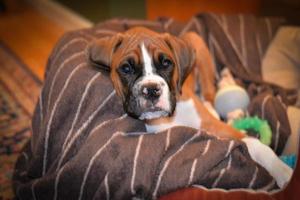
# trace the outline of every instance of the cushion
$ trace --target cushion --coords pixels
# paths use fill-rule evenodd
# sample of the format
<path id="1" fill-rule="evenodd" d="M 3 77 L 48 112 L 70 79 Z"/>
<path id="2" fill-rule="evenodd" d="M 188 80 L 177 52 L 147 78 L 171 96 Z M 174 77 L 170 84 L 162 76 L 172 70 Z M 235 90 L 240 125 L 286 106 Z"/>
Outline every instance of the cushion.
<path id="1" fill-rule="evenodd" d="M 284 26 L 279 29 L 275 37 L 271 43 L 262 62 L 262 74 L 264 80 L 281 86 L 285 88 L 291 88 L 300 89 L 300 27 L 294 27 Z"/>

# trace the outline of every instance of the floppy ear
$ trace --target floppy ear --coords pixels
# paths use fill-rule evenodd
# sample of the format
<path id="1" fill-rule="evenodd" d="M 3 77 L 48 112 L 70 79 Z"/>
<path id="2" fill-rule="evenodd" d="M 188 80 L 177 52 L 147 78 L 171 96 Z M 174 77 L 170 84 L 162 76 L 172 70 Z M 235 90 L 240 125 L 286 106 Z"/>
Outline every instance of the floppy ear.
<path id="1" fill-rule="evenodd" d="M 174 71 L 175 75 L 173 76 L 175 80 L 173 80 L 176 86 L 177 91 L 180 95 L 182 87 L 182 86 L 185 80 L 192 69 L 194 63 L 195 55 L 194 48 L 188 43 L 182 39 L 178 38 L 167 33 L 165 34 L 164 35 L 164 39 L 166 43 L 174 54 L 176 59 L 177 67 L 176 71 Z"/>
<path id="2" fill-rule="evenodd" d="M 94 64 L 97 67 L 104 70 L 109 72 L 111 69 L 110 67 L 113 53 L 114 53 L 121 44 L 123 39 L 123 35 L 122 34 L 118 34 L 116 35 L 102 38 L 93 42 L 89 45 L 88 50 L 89 59 L 93 65 Z"/>

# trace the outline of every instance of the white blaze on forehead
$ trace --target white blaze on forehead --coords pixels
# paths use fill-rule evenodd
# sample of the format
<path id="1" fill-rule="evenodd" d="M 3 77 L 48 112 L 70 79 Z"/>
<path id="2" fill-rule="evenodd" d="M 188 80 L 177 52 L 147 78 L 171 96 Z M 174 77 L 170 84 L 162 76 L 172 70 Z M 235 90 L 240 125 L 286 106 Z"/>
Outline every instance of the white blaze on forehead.
<path id="1" fill-rule="evenodd" d="M 162 77 L 155 73 L 155 72 L 154 68 L 152 64 L 152 60 L 151 56 L 145 46 L 144 43 L 140 43 L 142 44 L 140 45 L 144 68 L 143 72 L 143 76 L 137 81 L 134 87 L 133 91 L 136 91 L 136 94 L 140 94 L 140 92 L 143 86 L 149 84 L 149 83 L 156 84 L 161 87 L 161 94 L 157 102 L 152 108 L 156 107 L 160 109 L 162 110 L 152 111 L 147 111 L 141 114 L 140 119 L 152 119 L 164 116 L 167 116 L 171 109 L 170 94 L 169 88 L 167 82 Z M 140 98 L 139 99 L 139 103 L 142 107 L 146 107 L 144 106 L 148 100 L 143 97 L 142 97 Z"/>
<path id="2" fill-rule="evenodd" d="M 149 75 L 153 75 L 153 70 L 152 61 L 151 57 L 144 44 L 143 42 L 141 45 L 142 57 L 143 57 L 144 69 L 144 75 L 149 76 Z"/>

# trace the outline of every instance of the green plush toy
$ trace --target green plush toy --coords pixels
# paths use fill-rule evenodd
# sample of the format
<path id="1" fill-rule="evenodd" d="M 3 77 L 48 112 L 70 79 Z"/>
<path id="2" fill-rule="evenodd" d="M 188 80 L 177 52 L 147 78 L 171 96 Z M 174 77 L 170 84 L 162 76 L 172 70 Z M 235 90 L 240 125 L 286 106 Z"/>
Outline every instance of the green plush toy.
<path id="1" fill-rule="evenodd" d="M 232 126 L 237 129 L 240 130 L 245 130 L 245 131 L 249 130 L 253 130 L 257 133 L 258 133 L 260 137 L 260 141 L 264 144 L 268 145 L 269 146 L 271 144 L 272 134 L 271 128 L 266 120 L 263 120 L 257 117 L 244 117 L 246 118 L 237 119 L 233 121 Z"/>

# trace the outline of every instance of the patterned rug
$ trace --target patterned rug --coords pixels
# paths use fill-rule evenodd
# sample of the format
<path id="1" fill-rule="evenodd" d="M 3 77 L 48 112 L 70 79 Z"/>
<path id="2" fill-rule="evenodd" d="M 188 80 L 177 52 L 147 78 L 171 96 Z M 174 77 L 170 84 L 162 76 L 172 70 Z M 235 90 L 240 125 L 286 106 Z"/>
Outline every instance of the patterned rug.
<path id="1" fill-rule="evenodd" d="M 41 87 L 41 81 L 36 77 L 33 74 L 6 46 L 0 43 L 0 199 L 13 199 L 12 183 L 11 181 L 14 165 L 24 145 L 28 140 L 31 135 L 31 118 Z"/>

